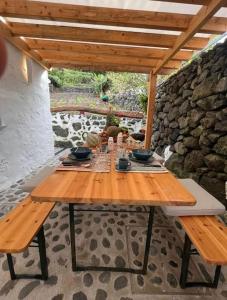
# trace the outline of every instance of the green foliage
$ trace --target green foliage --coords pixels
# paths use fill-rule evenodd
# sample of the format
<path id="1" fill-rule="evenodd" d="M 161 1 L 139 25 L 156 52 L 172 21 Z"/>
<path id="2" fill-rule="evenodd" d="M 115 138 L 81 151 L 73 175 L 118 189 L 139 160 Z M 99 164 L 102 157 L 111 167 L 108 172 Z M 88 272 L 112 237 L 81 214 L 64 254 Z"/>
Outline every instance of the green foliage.
<path id="1" fill-rule="evenodd" d="M 49 72 L 49 78 L 54 85 L 55 85 L 52 80 L 54 79 L 57 83 L 59 87 L 60 86 L 69 87 L 83 85 L 91 85 L 93 81 L 94 73 L 90 72 L 84 72 L 76 70 L 66 69 L 54 69 L 50 71 Z"/>
<path id="2" fill-rule="evenodd" d="M 62 83 L 60 78 L 59 77 L 55 75 L 49 74 L 49 79 L 53 85 L 53 86 L 57 87 L 61 87 Z"/>
<path id="3" fill-rule="evenodd" d="M 120 118 L 116 117 L 115 115 L 110 112 L 110 113 L 107 114 L 106 119 L 106 127 L 113 126 L 119 126 L 120 122 Z"/>
<path id="4" fill-rule="evenodd" d="M 147 112 L 147 106 L 148 98 L 147 94 L 143 93 L 142 92 L 139 96 L 139 100 L 142 108 L 144 112 Z"/>
<path id="5" fill-rule="evenodd" d="M 97 74 L 93 73 L 92 85 L 94 90 L 97 95 L 101 96 L 101 95 L 106 93 L 107 91 L 111 86 L 111 81 L 107 76 L 106 74 Z"/>
<path id="6" fill-rule="evenodd" d="M 111 81 L 112 83 L 111 88 L 109 92 L 110 94 L 114 94 L 123 93 L 131 90 L 138 91 L 143 91 L 146 89 L 147 85 L 147 75 L 143 74 L 131 73 L 120 73 L 108 72 L 108 77 Z"/>
<path id="7" fill-rule="evenodd" d="M 76 70 L 66 69 L 52 69 L 49 73 L 49 78 L 52 83 L 55 87 L 90 87 L 94 89 L 95 94 L 101 97 L 105 96 L 106 94 L 111 97 L 113 95 L 130 91 L 141 93 L 141 105 L 146 112 L 146 106 L 147 100 L 145 95 L 147 87 L 147 75 L 143 74 L 131 73 L 125 73 L 103 72 L 84 72 Z M 114 125 L 119 126 L 119 120 L 114 116 L 110 116 L 110 125 Z M 81 102 L 78 98 L 76 102 Z"/>
<path id="8" fill-rule="evenodd" d="M 147 75 L 143 74 L 131 73 L 125 73 L 103 72 L 84 72 L 76 70 L 66 69 L 52 69 L 49 73 L 49 78 L 55 87 L 61 87 L 86 86 L 92 87 L 97 95 L 104 95 L 108 90 L 110 95 L 121 93 L 131 90 L 137 91 L 141 92 L 145 90 L 147 85 Z"/>

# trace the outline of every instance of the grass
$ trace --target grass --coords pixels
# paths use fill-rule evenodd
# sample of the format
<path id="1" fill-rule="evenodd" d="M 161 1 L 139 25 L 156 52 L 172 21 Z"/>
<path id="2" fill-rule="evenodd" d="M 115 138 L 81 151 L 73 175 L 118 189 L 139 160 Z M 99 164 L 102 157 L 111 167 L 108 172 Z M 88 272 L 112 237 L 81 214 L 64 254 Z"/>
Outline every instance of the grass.
<path id="1" fill-rule="evenodd" d="M 51 108 L 53 108 L 59 106 L 76 105 L 83 106 L 91 108 L 100 108 L 100 109 L 108 107 L 108 104 L 105 103 L 97 97 L 91 94 L 79 94 L 67 92 L 68 93 L 52 93 L 51 96 Z M 111 105 L 112 106 L 114 110 L 120 110 L 121 108 L 117 105 L 112 105 L 112 102 Z"/>

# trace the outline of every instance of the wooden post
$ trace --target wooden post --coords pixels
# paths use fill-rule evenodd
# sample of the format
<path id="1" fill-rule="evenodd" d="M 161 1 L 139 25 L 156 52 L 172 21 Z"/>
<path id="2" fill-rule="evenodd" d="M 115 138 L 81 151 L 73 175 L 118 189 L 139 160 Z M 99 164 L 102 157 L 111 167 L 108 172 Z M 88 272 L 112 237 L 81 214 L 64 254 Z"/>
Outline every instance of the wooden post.
<path id="1" fill-rule="evenodd" d="M 146 131 L 145 142 L 145 149 L 149 149 L 151 145 L 151 139 L 153 131 L 153 119 L 155 107 L 156 88 L 157 80 L 157 75 L 154 75 L 151 71 L 149 78 L 148 94 L 147 113 Z"/>

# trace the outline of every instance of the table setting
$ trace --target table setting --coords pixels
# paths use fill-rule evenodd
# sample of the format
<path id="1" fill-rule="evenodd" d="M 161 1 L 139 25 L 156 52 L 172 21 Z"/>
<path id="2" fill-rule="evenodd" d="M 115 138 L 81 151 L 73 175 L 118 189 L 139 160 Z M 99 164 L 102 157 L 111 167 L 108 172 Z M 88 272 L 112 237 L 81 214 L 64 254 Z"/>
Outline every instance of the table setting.
<path id="1" fill-rule="evenodd" d="M 127 149 L 121 149 L 118 154 L 118 156 L 116 160 L 116 171 L 119 172 L 141 172 L 162 173 L 167 173 L 168 171 L 163 165 L 160 161 L 160 160 L 156 158 L 154 153 L 150 150 L 142 149 L 133 149 L 130 151 L 125 150 Z"/>
<path id="2" fill-rule="evenodd" d="M 67 156 L 62 158 L 61 164 L 57 167 L 56 171 L 65 171 L 69 170 L 71 171 L 92 172 L 110 172 L 111 165 L 111 161 L 110 154 L 105 151 L 101 151 L 100 149 L 93 150 L 87 147 L 75 147 L 70 149 L 70 153 Z"/>

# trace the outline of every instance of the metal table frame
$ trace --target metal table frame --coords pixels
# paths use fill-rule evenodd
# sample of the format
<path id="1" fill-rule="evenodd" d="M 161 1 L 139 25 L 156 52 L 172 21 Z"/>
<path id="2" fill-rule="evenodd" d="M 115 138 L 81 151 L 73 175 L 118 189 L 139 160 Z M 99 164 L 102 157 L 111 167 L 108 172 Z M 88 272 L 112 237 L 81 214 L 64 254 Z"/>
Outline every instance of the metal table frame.
<path id="1" fill-rule="evenodd" d="M 96 271 L 100 271 L 123 272 L 127 272 L 135 274 L 140 274 L 144 275 L 147 273 L 147 269 L 151 240 L 152 232 L 152 228 L 154 216 L 154 207 L 150 206 L 148 211 L 143 212 L 135 211 L 119 210 L 121 211 L 113 210 L 99 210 L 85 209 L 87 210 L 80 209 L 76 209 L 73 207 L 77 204 L 69 204 L 69 213 L 70 231 L 71 249 L 72 269 L 74 272 L 79 271 L 89 271 L 87 270 Z M 102 211 L 113 212 L 124 212 L 143 213 L 147 213 L 148 215 L 147 231 L 145 247 L 143 263 L 143 265 L 142 269 L 135 269 L 128 267 L 116 267 L 98 266 L 94 266 L 90 265 L 86 266 L 79 265 L 77 264 L 76 251 L 76 241 L 75 234 L 76 236 L 75 227 L 75 211 L 94 211 L 99 212 L 97 211 L 104 212 Z"/>

